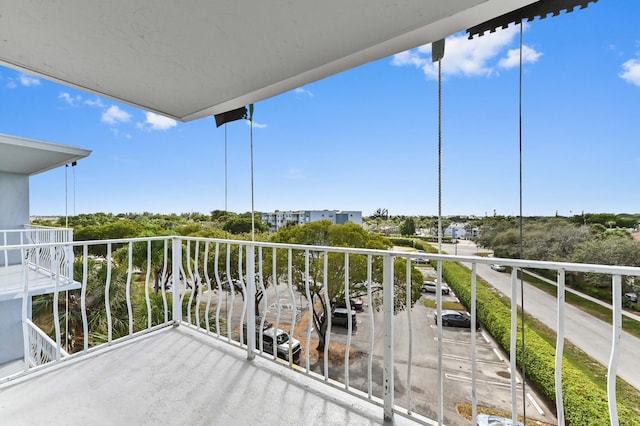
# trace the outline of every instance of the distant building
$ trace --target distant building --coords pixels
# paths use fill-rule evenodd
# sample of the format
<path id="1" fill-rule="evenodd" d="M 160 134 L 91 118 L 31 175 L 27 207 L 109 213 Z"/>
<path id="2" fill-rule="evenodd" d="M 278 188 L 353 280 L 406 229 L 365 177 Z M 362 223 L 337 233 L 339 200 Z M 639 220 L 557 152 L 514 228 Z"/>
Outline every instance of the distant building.
<path id="1" fill-rule="evenodd" d="M 262 222 L 269 226 L 270 232 L 277 232 L 280 228 L 292 225 L 303 225 L 307 223 L 323 220 L 328 220 L 335 224 L 344 224 L 348 222 L 352 222 L 358 225 L 362 226 L 362 211 L 319 210 L 303 211 L 280 211 L 276 210 L 276 212 L 262 213 Z"/>
<path id="2" fill-rule="evenodd" d="M 453 223 L 447 227 L 444 231 L 444 236 L 448 236 L 454 239 L 465 239 L 468 237 L 466 228 L 465 227 L 466 225 L 462 223 Z"/>

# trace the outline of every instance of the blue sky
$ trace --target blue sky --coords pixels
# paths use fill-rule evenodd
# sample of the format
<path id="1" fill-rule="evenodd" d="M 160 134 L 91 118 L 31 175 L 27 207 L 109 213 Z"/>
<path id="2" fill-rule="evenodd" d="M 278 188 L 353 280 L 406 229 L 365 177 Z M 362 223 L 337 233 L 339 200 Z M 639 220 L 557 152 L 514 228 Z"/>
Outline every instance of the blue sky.
<path id="1" fill-rule="evenodd" d="M 438 211 L 437 83 L 429 45 L 366 65 L 257 103 L 254 115 L 255 207 L 256 211 L 325 209 L 360 210 L 366 216 L 383 207 L 394 215 L 435 215 Z M 568 215 L 588 212 L 639 213 L 640 143 L 640 2 L 602 0 L 586 9 L 525 24 L 523 42 L 523 215 Z M 225 127 L 216 128 L 212 116 L 184 124 L 113 101 L 0 67 L 1 133 L 70 145 L 94 151 L 74 168 L 61 168 L 31 177 L 31 214 L 56 215 L 102 212 L 204 213 L 225 208 Z M 512 27 L 471 41 L 462 33 L 448 38 L 442 66 L 442 141 L 443 165 L 442 210 L 445 215 L 519 214 L 518 60 L 519 26 Z M 228 211 L 251 211 L 249 125 L 240 121 L 227 124 Z M 68 194 L 65 206 L 65 170 Z"/>

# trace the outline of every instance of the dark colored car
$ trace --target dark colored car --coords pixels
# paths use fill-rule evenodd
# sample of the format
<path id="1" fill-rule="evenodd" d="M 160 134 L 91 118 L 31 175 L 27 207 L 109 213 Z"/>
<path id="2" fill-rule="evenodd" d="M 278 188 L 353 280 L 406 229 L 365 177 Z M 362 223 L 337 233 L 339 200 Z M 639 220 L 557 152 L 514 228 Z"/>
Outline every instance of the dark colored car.
<path id="1" fill-rule="evenodd" d="M 442 325 L 445 326 L 457 327 L 466 328 L 471 328 L 471 318 L 468 314 L 461 312 L 453 310 L 442 310 Z M 434 315 L 435 324 L 439 323 L 438 322 L 437 311 Z M 476 321 L 476 329 L 480 329 L 480 325 L 478 321 Z"/>
<path id="2" fill-rule="evenodd" d="M 331 321 L 332 325 L 337 326 L 348 327 L 348 317 L 349 311 L 345 308 L 339 308 L 335 307 L 332 312 Z M 356 318 L 356 314 L 355 310 L 351 310 L 351 322 L 353 327 L 355 327 L 357 322 Z"/>
<path id="3" fill-rule="evenodd" d="M 352 298 L 351 300 L 350 298 L 351 309 L 356 311 L 359 312 L 363 311 L 364 307 L 363 301 L 360 299 L 356 299 Z M 346 310 L 346 304 L 343 300 L 334 304 L 335 308 L 345 308 Z"/>

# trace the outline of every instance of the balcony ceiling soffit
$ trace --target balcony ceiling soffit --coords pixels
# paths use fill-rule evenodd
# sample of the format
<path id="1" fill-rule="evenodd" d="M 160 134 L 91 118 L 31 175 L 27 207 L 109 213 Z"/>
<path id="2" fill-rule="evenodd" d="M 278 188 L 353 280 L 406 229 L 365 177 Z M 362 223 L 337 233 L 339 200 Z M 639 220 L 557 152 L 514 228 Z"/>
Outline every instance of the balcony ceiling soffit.
<path id="1" fill-rule="evenodd" d="M 0 172 L 27 175 L 31 176 L 79 160 L 88 156 L 91 151 L 74 147 L 29 139 L 0 134 Z"/>
<path id="2" fill-rule="evenodd" d="M 530 4 L 534 0 L 404 0 L 370 0 L 278 1 L 258 2 L 254 0 L 216 1 L 186 1 L 128 0 L 124 1 L 72 0 L 57 2 L 0 0 L 0 64 L 183 121 L 226 112 L 273 96 L 345 70 L 424 44 L 429 43 Z"/>

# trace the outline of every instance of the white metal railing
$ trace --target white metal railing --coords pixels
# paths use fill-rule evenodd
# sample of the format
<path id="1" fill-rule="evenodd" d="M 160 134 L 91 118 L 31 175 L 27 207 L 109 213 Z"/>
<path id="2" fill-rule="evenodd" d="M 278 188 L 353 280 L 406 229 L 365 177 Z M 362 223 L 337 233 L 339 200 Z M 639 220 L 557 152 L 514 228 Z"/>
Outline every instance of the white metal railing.
<path id="1" fill-rule="evenodd" d="M 27 319 L 25 322 L 28 333 L 28 340 L 29 352 L 25 358 L 29 366 L 36 367 L 70 355 L 39 328 L 32 321 Z"/>
<path id="2" fill-rule="evenodd" d="M 517 271 L 528 268 L 558 271 L 557 332 L 556 354 L 562 357 L 565 313 L 564 276 L 566 272 L 599 273 L 611 275 L 614 297 L 608 386 L 609 410 L 612 424 L 617 424 L 615 380 L 621 342 L 621 276 L 640 276 L 640 268 L 576 264 L 373 250 L 182 237 L 147 238 L 0 247 L 0 250 L 28 250 L 74 247 L 77 262 L 81 263 L 82 286 L 66 314 L 79 317 L 77 330 L 64 327 L 58 307 L 61 300 L 57 284 L 53 296 L 54 337 L 47 343 L 54 344 L 58 354 L 67 348 L 71 358 L 167 325 L 187 326 L 246 350 L 249 360 L 257 355 L 271 358 L 327 384 L 340 380 L 342 389 L 381 406 L 387 420 L 398 414 L 427 422 L 416 410 L 415 395 L 410 390 L 417 385 L 435 388 L 436 383 L 415 383 L 415 342 L 423 337 L 416 334 L 411 320 L 412 306 L 416 300 L 411 275 L 417 257 L 437 265 L 436 313 L 440 319 L 442 310 L 442 261 L 460 262 L 470 267 L 471 321 L 471 399 L 473 416 L 477 413 L 477 373 L 476 290 L 479 266 L 497 262 L 512 268 L 510 371 L 516 371 Z M 348 318 L 344 328 L 338 329 L 337 321 L 329 313 L 322 323 L 319 306 L 332 306 L 328 295 L 343 291 L 353 293 L 354 282 L 359 282 L 357 292 L 382 311 L 382 317 L 374 316 L 373 309 L 369 309 L 366 334 L 371 337 L 365 344 L 354 338 L 356 329 L 351 322 L 352 303 L 345 303 Z M 305 343 L 298 366 L 294 358 L 293 339 L 289 339 L 289 356 L 281 354 L 274 344 L 267 352 L 263 332 L 267 321 Z M 443 418 L 444 378 L 442 321 L 437 321 L 438 401 L 434 409 L 441 424 Z M 401 409 L 394 385 L 399 360 L 394 350 L 400 337 L 407 340 L 406 371 Z M 352 384 L 348 358 L 353 348 L 368 356 L 364 384 Z M 562 363 L 558 357 L 555 367 L 558 424 L 563 424 Z M 313 343 L 319 345 L 320 337 L 312 322 L 314 315 L 326 329 L 325 344 L 314 367 L 311 363 Z M 335 353 L 329 353 L 332 341 L 344 344 L 344 377 L 336 377 Z M 515 423 L 519 412 L 516 374 L 511 374 L 511 409 Z M 408 328 L 403 337 L 393 331 L 399 309 L 406 311 Z M 381 377 L 376 376 L 372 368 L 375 359 L 382 362 Z M 27 304 L 23 303 L 23 323 L 30 328 Z M 374 338 L 382 332 L 382 347 L 376 346 Z M 25 273 L 25 294 L 29 293 L 29 273 Z M 302 316 L 309 321 L 306 327 L 297 322 Z M 95 262 L 95 256 L 106 258 L 106 263 Z M 38 322 L 36 307 L 33 322 Z M 57 354 L 52 363 L 62 358 Z"/>
<path id="3" fill-rule="evenodd" d="M 73 254 L 71 246 L 59 246 L 51 245 L 45 248 L 41 244 L 58 243 L 67 243 L 73 241 L 73 229 L 30 225 L 23 225 L 24 229 L 0 230 L 0 246 L 9 246 L 30 244 L 34 247 L 26 257 L 18 249 L 10 250 L 4 250 L 0 259 L 0 266 L 8 267 L 12 265 L 18 265 L 26 263 L 32 268 L 42 273 L 52 275 L 54 270 L 68 281 L 73 280 Z"/>

